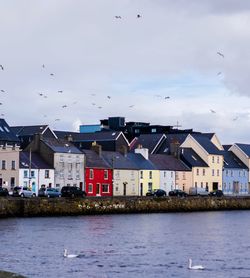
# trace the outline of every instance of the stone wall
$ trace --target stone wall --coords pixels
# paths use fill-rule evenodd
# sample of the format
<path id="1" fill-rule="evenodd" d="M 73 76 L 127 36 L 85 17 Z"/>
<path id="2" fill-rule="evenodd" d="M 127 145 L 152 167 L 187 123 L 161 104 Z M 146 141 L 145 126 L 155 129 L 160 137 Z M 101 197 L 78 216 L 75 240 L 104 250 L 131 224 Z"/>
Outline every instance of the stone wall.
<path id="1" fill-rule="evenodd" d="M 225 197 L 221 198 L 211 197 L 190 197 L 184 198 L 168 197 L 164 198 L 142 197 L 128 197 L 124 198 L 120 197 L 91 198 L 75 199 L 59 198 L 55 199 L 39 198 L 34 198 L 26 199 L 9 197 L 7 198 L 0 198 L 0 218 L 7 217 L 18 217 L 41 216 L 56 216 L 79 215 L 104 214 L 127 213 L 142 213 L 165 212 L 185 212 L 202 211 L 225 210 L 241 210 L 250 209 L 250 197 Z"/>

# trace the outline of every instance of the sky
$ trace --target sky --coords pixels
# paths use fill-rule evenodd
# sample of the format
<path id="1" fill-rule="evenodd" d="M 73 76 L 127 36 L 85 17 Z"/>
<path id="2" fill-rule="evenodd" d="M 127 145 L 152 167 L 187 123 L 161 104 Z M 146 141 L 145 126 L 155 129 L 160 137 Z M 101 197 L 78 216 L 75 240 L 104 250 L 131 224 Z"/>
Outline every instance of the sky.
<path id="1" fill-rule="evenodd" d="M 123 116 L 128 121 L 138 121 L 164 125 L 180 125 L 182 129 L 191 128 L 196 131 L 216 133 L 222 144 L 239 143 L 250 143 L 250 80 L 249 76 L 250 62 L 249 46 L 250 42 L 250 1 L 242 0 L 93 0 L 0 0 L 0 64 L 4 69 L 0 69 L 0 117 L 4 118 L 10 126 L 49 124 L 52 129 L 77 131 L 80 124 L 98 124 L 99 120 L 114 116 Z"/>

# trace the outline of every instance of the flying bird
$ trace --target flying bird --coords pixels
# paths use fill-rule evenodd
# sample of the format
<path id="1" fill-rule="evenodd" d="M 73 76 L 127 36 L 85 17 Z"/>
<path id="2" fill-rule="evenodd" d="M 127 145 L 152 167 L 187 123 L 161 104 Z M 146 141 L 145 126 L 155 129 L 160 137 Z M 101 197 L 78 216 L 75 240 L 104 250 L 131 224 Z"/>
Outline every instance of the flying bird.
<path id="1" fill-rule="evenodd" d="M 5 90 L 1 89 L 1 92 L 5 92 Z"/>
<path id="2" fill-rule="evenodd" d="M 108 99 L 111 99 L 111 96 L 107 96 Z"/>
<path id="3" fill-rule="evenodd" d="M 135 105 L 130 105 L 129 108 L 133 108 L 134 106 Z"/>
<path id="4" fill-rule="evenodd" d="M 210 110 L 211 113 L 215 113 L 217 112 L 211 109 Z"/>
<path id="5" fill-rule="evenodd" d="M 0 102 L 0 105 L 2 105 L 4 104 Z"/>
<path id="6" fill-rule="evenodd" d="M 58 118 L 56 119 L 54 120 L 56 121 L 60 121 L 60 119 Z"/>
<path id="7" fill-rule="evenodd" d="M 137 18 L 141 18 L 142 16 L 139 14 L 137 14 Z"/>
<path id="8" fill-rule="evenodd" d="M 100 107 L 99 105 L 98 109 L 102 109 L 101 105 Z"/>
<path id="9" fill-rule="evenodd" d="M 222 72 L 218 72 L 217 74 L 218 76 L 222 74 Z"/>
<path id="10" fill-rule="evenodd" d="M 5 70 L 4 69 L 3 65 L 0 65 L 1 70 Z"/>
<path id="11" fill-rule="evenodd" d="M 121 16 L 115 16 L 116 19 L 121 19 Z"/>
<path id="12" fill-rule="evenodd" d="M 42 67 L 45 68 L 45 65 L 43 63 Z"/>
<path id="13" fill-rule="evenodd" d="M 224 54 L 220 53 L 222 52 L 217 52 L 217 54 L 223 58 L 224 58 Z"/>
<path id="14" fill-rule="evenodd" d="M 170 99 L 170 97 L 168 96 L 166 96 L 165 99 Z"/>
<path id="15" fill-rule="evenodd" d="M 58 93 L 63 93 L 63 91 L 61 90 L 59 90 Z"/>
<path id="16" fill-rule="evenodd" d="M 45 94 L 44 97 L 44 98 L 48 98 Z"/>
<path id="17" fill-rule="evenodd" d="M 66 108 L 67 106 L 68 105 L 63 105 L 62 108 Z"/>
<path id="18" fill-rule="evenodd" d="M 93 93 L 92 92 L 91 96 L 95 96 L 97 94 Z"/>
<path id="19" fill-rule="evenodd" d="M 52 73 L 50 73 L 50 76 L 54 76 L 54 74 Z"/>
<path id="20" fill-rule="evenodd" d="M 91 104 L 94 106 L 97 104 L 93 103 Z"/>
<path id="21" fill-rule="evenodd" d="M 39 93 L 38 92 L 39 96 L 43 96 L 43 93 Z"/>

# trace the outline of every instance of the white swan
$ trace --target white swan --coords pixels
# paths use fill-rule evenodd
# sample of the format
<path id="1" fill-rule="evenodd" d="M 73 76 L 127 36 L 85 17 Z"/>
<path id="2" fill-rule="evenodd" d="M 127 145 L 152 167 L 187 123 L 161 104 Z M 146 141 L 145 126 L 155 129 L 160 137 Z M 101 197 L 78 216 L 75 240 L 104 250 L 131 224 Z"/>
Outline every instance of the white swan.
<path id="1" fill-rule="evenodd" d="M 192 266 L 192 260 L 190 257 L 189 262 L 189 267 L 188 268 L 192 270 L 204 270 L 205 268 L 201 265 L 196 265 Z"/>
<path id="2" fill-rule="evenodd" d="M 64 257 L 69 258 L 75 258 L 79 256 L 80 255 L 73 254 L 69 254 L 67 253 L 67 249 L 64 249 Z"/>

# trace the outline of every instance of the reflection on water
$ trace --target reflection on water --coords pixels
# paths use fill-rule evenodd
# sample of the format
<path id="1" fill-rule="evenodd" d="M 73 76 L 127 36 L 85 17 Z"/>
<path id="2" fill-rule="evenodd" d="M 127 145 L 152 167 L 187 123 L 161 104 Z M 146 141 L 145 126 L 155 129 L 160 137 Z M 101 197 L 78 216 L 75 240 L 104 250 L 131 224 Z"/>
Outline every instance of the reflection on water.
<path id="1" fill-rule="evenodd" d="M 231 212 L 175 213 L 171 214 L 146 214 L 124 215 L 88 216 L 78 217 L 4 219 L 0 220 L 1 245 L 0 252 L 0 269 L 19 273 L 28 277 L 107 277 L 231 277 L 250 277 L 250 264 L 248 234 L 250 226 L 250 211 L 233 211 Z M 188 263 L 188 258 L 192 258 L 194 264 L 202 264 L 207 268 L 203 271 L 191 271 L 187 269 Z M 65 247 L 70 253 L 79 254 L 79 258 L 71 259 L 62 257 Z"/>

